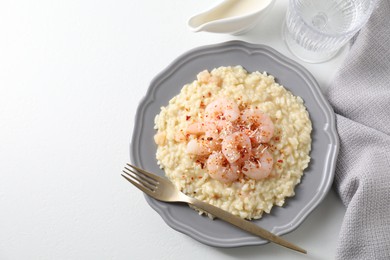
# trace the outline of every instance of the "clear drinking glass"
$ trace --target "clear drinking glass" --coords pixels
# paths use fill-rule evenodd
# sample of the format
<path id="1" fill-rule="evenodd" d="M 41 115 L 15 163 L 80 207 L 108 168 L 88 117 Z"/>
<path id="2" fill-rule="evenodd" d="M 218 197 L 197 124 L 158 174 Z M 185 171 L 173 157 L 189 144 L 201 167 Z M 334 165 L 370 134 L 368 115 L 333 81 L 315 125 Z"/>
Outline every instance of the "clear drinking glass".
<path id="1" fill-rule="evenodd" d="M 299 58 L 305 61 L 315 63 L 322 62 L 330 59 L 336 55 L 341 48 L 347 42 L 359 31 L 369 18 L 378 0 L 290 0 L 283 29 L 283 37 L 290 51 Z"/>

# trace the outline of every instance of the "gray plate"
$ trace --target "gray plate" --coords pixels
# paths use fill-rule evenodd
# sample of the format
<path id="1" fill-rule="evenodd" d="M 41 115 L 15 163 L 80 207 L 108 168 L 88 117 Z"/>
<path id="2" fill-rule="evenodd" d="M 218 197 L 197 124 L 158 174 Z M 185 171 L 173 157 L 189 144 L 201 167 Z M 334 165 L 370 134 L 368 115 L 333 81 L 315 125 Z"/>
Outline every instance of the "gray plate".
<path id="1" fill-rule="evenodd" d="M 339 146 L 337 133 L 335 127 L 335 116 L 332 109 L 323 96 L 317 83 L 313 76 L 303 67 L 269 47 L 262 45 L 256 45 L 238 41 L 229 42 L 196 48 L 180 56 L 158 75 L 152 81 L 145 97 L 138 107 L 131 146 L 131 159 L 134 164 L 164 177 L 164 173 L 158 166 L 155 158 L 156 148 L 153 137 L 155 133 L 154 126 L 154 118 L 160 111 L 160 106 L 166 106 L 171 98 L 179 93 L 183 85 L 196 79 L 196 74 L 205 69 L 212 69 L 219 66 L 242 65 L 248 72 L 259 71 L 265 71 L 275 76 L 277 82 L 283 85 L 294 94 L 302 97 L 309 112 L 313 124 L 311 161 L 300 183 L 295 189 L 297 195 L 287 199 L 283 207 L 274 207 L 270 214 L 265 214 L 261 220 L 253 221 L 258 225 L 278 235 L 283 235 L 297 228 L 314 208 L 322 201 L 329 190 L 333 181 L 335 164 Z M 153 209 L 157 211 L 169 226 L 207 245 L 221 247 L 233 247 L 266 244 L 268 241 L 256 237 L 217 219 L 213 221 L 206 217 L 200 216 L 186 205 L 160 202 L 146 196 L 147 201 Z"/>

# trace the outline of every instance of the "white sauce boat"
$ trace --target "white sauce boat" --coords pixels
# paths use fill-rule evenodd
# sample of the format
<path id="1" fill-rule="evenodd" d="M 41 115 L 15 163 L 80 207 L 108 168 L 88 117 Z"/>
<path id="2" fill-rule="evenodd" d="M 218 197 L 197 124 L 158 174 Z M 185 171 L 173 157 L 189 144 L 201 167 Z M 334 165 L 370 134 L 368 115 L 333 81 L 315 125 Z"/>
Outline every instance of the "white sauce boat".
<path id="1" fill-rule="evenodd" d="M 235 35 L 242 34 L 253 28 L 265 15 L 273 7 L 275 0 L 225 0 L 210 9 L 195 15 L 190 18 L 187 23 L 190 29 L 195 32 L 206 31 L 204 32 L 223 33 L 233 34 Z"/>

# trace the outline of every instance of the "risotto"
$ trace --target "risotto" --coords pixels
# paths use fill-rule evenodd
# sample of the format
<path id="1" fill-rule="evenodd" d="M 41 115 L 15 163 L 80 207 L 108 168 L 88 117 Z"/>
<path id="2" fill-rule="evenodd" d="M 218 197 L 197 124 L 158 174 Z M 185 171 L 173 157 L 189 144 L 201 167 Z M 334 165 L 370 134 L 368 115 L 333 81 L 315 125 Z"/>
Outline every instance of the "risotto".
<path id="1" fill-rule="evenodd" d="M 223 209 L 242 218 L 251 219 L 261 218 L 263 212 L 269 213 L 273 205 L 282 206 L 286 198 L 294 195 L 294 188 L 300 181 L 304 170 L 310 161 L 311 137 L 312 125 L 302 99 L 294 95 L 276 82 L 273 76 L 258 72 L 249 73 L 239 65 L 234 67 L 221 67 L 199 73 L 196 80 L 184 86 L 179 94 L 171 99 L 166 107 L 162 107 L 155 120 L 157 152 L 156 157 L 161 168 L 163 168 L 167 177 L 185 194 Z M 216 108 L 220 114 L 215 114 Z M 262 121 L 256 125 L 257 120 Z"/>

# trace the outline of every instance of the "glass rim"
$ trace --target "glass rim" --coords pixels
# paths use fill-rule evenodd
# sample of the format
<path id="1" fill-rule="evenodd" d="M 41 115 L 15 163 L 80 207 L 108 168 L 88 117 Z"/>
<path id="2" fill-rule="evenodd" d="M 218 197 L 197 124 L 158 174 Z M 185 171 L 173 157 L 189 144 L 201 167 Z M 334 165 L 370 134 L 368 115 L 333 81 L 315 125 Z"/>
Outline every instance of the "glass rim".
<path id="1" fill-rule="evenodd" d="M 375 6 L 377 5 L 378 0 L 369 0 L 370 4 L 369 8 L 367 9 L 368 15 L 359 23 L 358 24 L 355 28 L 341 34 L 342 33 L 324 33 L 316 30 L 303 19 L 302 19 L 301 15 L 298 15 L 299 19 L 304 23 L 309 30 L 317 34 L 319 34 L 325 36 L 336 37 L 346 35 L 348 35 L 352 33 L 354 34 L 360 30 L 369 19 L 371 16 Z M 293 9 L 295 12 L 297 9 L 297 1 L 299 0 L 289 0 L 290 4 L 289 8 Z"/>

